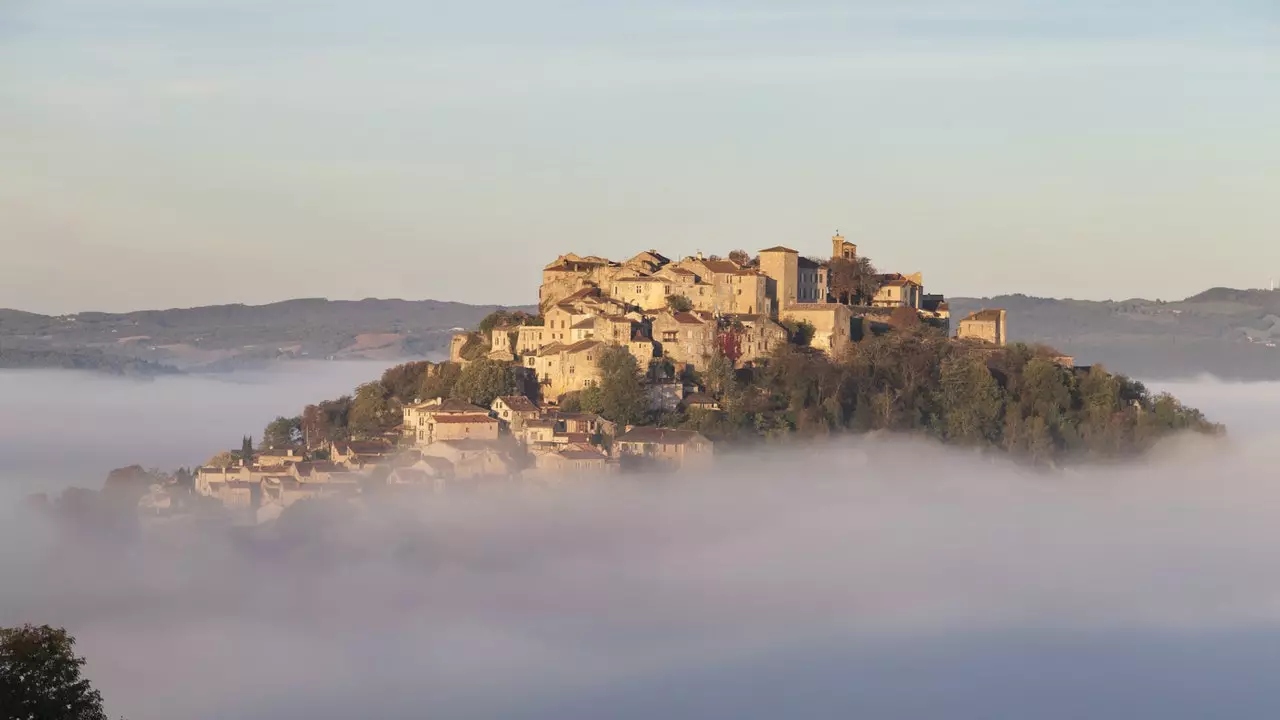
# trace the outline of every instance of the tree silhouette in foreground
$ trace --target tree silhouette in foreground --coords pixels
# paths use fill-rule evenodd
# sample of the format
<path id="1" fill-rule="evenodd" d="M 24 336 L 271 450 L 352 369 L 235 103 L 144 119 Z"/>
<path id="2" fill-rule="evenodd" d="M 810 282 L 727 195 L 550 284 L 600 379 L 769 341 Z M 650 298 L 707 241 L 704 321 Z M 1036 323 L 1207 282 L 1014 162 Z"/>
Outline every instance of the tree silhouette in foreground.
<path id="1" fill-rule="evenodd" d="M 80 673 L 86 661 L 74 653 L 75 639 L 62 628 L 26 625 L 18 628 L 0 628 L 0 718 L 28 720 L 106 720 L 107 716 L 103 709 L 101 696 Z"/>

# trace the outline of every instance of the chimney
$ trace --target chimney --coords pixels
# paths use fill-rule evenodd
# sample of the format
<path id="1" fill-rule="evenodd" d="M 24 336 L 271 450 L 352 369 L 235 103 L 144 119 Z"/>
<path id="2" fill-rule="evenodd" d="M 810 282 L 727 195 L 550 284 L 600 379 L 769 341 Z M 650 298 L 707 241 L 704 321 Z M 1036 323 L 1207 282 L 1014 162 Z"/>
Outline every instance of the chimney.
<path id="1" fill-rule="evenodd" d="M 696 259 L 700 261 L 704 259 L 703 253 L 699 250 L 696 254 Z"/>

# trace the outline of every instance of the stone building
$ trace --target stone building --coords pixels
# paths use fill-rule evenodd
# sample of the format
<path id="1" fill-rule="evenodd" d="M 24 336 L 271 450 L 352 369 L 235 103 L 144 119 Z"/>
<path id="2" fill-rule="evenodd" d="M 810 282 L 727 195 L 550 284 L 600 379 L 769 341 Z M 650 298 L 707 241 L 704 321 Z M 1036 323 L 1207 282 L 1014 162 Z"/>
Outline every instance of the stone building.
<path id="1" fill-rule="evenodd" d="M 920 272 L 909 276 L 904 276 L 900 274 L 886 274 L 879 277 L 881 285 L 873 301 L 872 306 L 886 308 L 909 307 L 919 310 L 921 306 L 923 295 L 923 281 Z"/>
<path id="2" fill-rule="evenodd" d="M 662 352 L 668 357 L 677 362 L 690 364 L 696 367 L 703 367 L 714 354 L 717 331 L 717 323 L 709 313 L 664 311 L 655 315 L 652 325 L 653 338 L 661 345 Z"/>
<path id="3" fill-rule="evenodd" d="M 613 446 L 624 467 L 634 469 L 671 469 L 704 467 L 712 462 L 714 444 L 698 432 L 652 427 L 633 427 L 615 439 Z"/>
<path id="4" fill-rule="evenodd" d="M 402 433 L 419 445 L 426 445 L 445 439 L 462 439 L 467 438 L 484 439 L 497 438 L 499 422 L 490 416 L 488 410 L 457 399 L 440 399 L 425 403 L 403 407 Z"/>
<path id="5" fill-rule="evenodd" d="M 542 387 L 544 398 L 557 398 L 567 392 L 582 390 L 598 383 L 601 374 L 596 364 L 605 344 L 596 340 L 585 340 L 569 344 L 554 343 L 540 349 L 537 354 L 525 357 L 526 367 L 533 371 Z"/>
<path id="6" fill-rule="evenodd" d="M 793 322 L 809 322 L 814 328 L 814 333 L 809 346 L 820 350 L 834 357 L 838 357 L 848 350 L 852 342 L 852 325 L 853 311 L 847 306 L 840 304 L 814 303 L 812 304 L 793 304 L 781 313 L 781 320 Z"/>
<path id="7" fill-rule="evenodd" d="M 1004 346 L 1008 343 L 1007 332 L 1007 312 L 1003 309 L 985 309 L 972 313 L 960 321 L 957 332 L 957 338 L 978 340 L 1000 346 Z"/>
<path id="8" fill-rule="evenodd" d="M 773 302 L 774 315 L 779 316 L 787 308 L 798 301 L 799 283 L 799 256 L 797 251 L 783 246 L 777 246 L 759 251 L 759 262 L 760 272 L 766 276 L 766 293 Z"/>

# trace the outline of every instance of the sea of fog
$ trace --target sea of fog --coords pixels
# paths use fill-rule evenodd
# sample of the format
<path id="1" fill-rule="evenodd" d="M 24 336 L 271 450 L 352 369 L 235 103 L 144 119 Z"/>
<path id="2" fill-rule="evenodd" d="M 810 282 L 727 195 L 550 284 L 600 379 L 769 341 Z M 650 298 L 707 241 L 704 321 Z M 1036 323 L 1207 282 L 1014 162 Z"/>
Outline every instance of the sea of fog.
<path id="1" fill-rule="evenodd" d="M 345 524 L 317 526 L 307 545 L 264 554 L 208 529 L 175 529 L 128 546 L 67 544 L 15 509 L 0 518 L 0 626 L 24 621 L 65 625 L 76 635 L 111 714 L 138 720 L 182 718 L 775 718 L 1111 720 L 1272 717 L 1280 702 L 1274 670 L 1280 663 L 1280 384 L 1234 385 L 1205 381 L 1162 385 L 1231 427 L 1228 439 L 1182 438 L 1163 445 L 1141 463 L 1041 473 L 922 441 L 869 437 L 732 458 L 704 477 L 590 482 L 552 492 L 516 492 L 405 504 Z M 183 378 L 143 384 L 62 373 L 0 374 L 1 483 L 21 489 L 98 483 L 105 468 L 128 462 L 162 465 L 198 460 L 309 400 L 339 394 L 380 369 L 336 365 L 251 380 Z"/>
<path id="2" fill-rule="evenodd" d="M 96 373 L 52 370 L 0 370 L 0 455 L 4 466 L 0 476 L 0 500 L 31 492 L 57 492 L 69 485 L 99 488 L 110 469 L 136 464 L 168 470 L 198 465 L 219 451 L 239 449 L 242 437 L 250 434 L 257 440 L 266 424 L 276 417 L 298 415 L 306 404 L 350 393 L 357 384 L 375 379 L 393 363 L 316 361 L 281 364 L 269 370 L 219 374 L 168 376 L 150 380 L 116 377 Z"/>

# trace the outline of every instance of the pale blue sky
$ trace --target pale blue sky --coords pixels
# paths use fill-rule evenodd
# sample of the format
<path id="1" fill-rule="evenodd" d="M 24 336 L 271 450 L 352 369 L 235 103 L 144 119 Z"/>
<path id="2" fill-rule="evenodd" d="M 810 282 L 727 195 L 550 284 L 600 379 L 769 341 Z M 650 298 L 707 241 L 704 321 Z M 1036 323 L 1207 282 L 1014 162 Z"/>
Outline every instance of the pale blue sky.
<path id="1" fill-rule="evenodd" d="M 515 304 L 535 301 L 539 267 L 565 250 L 622 257 L 651 246 L 673 255 L 785 244 L 819 255 L 838 226 L 885 270 L 924 271 L 928 291 L 958 295 L 1011 292 L 1092 298 L 1181 297 L 1213 285 L 1262 286 L 1280 271 L 1280 6 L 1272 0 L 957 0 L 613 1 L 0 0 L 0 305 L 51 312 L 269 301 L 299 296 L 431 298 Z"/>

